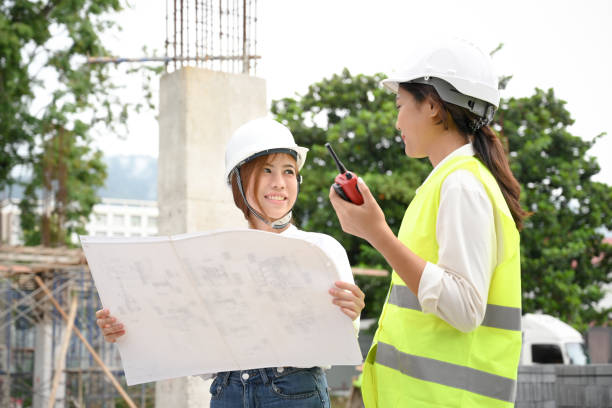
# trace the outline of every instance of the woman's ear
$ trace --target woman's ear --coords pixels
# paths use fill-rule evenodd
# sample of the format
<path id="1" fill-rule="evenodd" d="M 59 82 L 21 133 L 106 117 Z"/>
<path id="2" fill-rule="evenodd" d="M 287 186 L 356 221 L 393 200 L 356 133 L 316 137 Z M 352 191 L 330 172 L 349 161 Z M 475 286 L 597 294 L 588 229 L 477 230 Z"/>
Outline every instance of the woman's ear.
<path id="1" fill-rule="evenodd" d="M 443 124 L 444 121 L 441 113 L 442 107 L 441 105 L 430 98 L 428 98 L 426 102 L 427 115 L 431 118 L 433 124 L 438 125 Z"/>

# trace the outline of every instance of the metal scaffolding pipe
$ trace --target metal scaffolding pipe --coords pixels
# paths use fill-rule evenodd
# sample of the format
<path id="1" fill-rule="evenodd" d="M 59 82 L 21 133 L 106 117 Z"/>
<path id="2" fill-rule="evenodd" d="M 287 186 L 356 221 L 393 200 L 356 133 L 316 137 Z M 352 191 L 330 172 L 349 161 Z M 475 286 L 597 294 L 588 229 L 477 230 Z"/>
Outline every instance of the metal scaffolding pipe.
<path id="1" fill-rule="evenodd" d="M 130 408 L 136 408 L 136 406 L 130 397 L 105 364 L 97 353 L 86 339 L 78 328 L 74 325 L 73 330 L 86 347 L 93 357 L 96 362 L 101 368 L 116 389 Z M 34 279 L 39 286 L 44 292 L 60 314 L 66 321 L 70 320 L 68 316 L 54 297 L 52 293 L 44 283 L 41 278 L 35 275 Z"/>
<path id="2" fill-rule="evenodd" d="M 222 56 L 219 55 L 215 56 L 193 57 L 146 57 L 134 58 L 112 57 L 89 57 L 87 60 L 88 63 L 112 63 L 135 62 L 162 62 L 166 63 L 172 61 L 201 61 L 224 60 L 242 60 L 244 56 Z M 249 54 L 248 59 L 257 59 L 262 58 L 259 56 L 250 56 Z"/>

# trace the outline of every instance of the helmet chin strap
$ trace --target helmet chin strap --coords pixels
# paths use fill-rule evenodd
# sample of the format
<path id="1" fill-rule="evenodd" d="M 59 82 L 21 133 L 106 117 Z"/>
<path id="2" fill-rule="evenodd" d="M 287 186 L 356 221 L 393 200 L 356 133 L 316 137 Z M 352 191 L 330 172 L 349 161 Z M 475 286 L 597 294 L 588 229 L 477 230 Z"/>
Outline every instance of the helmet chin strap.
<path id="1" fill-rule="evenodd" d="M 240 172 L 237 166 L 233 171 L 236 178 L 240 193 L 246 205 L 250 212 L 267 225 L 271 226 L 274 229 L 282 229 L 287 226 L 290 222 L 292 217 L 292 210 L 293 206 L 285 215 L 278 219 L 273 221 L 269 221 L 265 219 L 263 215 L 256 211 L 249 203 L 244 192 Z M 298 194 L 299 192 L 299 183 L 298 181 Z"/>

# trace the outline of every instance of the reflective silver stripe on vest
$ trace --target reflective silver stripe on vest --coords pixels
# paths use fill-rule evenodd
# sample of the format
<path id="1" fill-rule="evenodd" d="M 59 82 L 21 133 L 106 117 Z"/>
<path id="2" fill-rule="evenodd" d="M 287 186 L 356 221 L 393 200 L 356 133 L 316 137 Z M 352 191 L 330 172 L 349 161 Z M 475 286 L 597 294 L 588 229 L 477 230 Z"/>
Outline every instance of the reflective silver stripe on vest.
<path id="1" fill-rule="evenodd" d="M 484 326 L 517 331 L 521 331 L 521 309 L 517 308 L 488 304 L 483 321 L 480 325 Z M 388 303 L 392 304 L 398 307 L 421 311 L 422 309 L 418 299 L 408 287 L 400 285 L 393 285 L 389 298 Z"/>
<path id="2" fill-rule="evenodd" d="M 378 341 L 376 355 L 376 363 L 397 370 L 408 376 L 427 381 L 468 391 L 477 394 L 512 403 L 515 399 L 516 391 L 516 384 L 515 380 L 467 367 L 409 354 L 401 352 L 391 345 Z"/>

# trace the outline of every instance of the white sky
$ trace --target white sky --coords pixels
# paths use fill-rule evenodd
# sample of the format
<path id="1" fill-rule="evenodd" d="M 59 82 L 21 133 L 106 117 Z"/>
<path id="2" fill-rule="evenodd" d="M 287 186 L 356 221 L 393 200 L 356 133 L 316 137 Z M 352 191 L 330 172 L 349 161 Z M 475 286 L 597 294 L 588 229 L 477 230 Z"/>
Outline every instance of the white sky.
<path id="1" fill-rule="evenodd" d="M 492 50 L 501 42 L 505 47 L 495 55 L 494 61 L 498 74 L 514 75 L 502 97 L 532 95 L 535 87 L 546 89 L 553 87 L 556 95 L 567 102 L 567 108 L 576 122 L 569 131 L 588 140 L 602 132 L 609 133 L 590 151 L 598 160 L 603 172 L 595 179 L 612 185 L 612 122 L 608 119 L 612 105 L 612 0 L 569 1 L 551 0 L 515 0 L 511 2 L 470 0 L 459 1 L 447 0 L 409 1 L 372 0 L 259 0 L 257 50 L 261 58 L 256 75 L 267 80 L 268 101 L 306 92 L 308 86 L 347 67 L 353 74 L 387 72 L 407 57 L 402 52 L 412 43 L 431 36 L 455 35 L 472 41 L 486 51 Z M 122 13 L 117 21 L 124 28 L 121 34 L 107 37 L 107 47 L 120 57 L 141 57 L 143 44 L 163 55 L 165 35 L 165 0 L 132 0 L 133 8 Z M 157 156 L 157 123 L 152 112 L 136 116 L 130 121 L 128 138 L 123 142 L 112 136 L 102 138 L 99 145 L 108 154 L 141 154 Z M 139 88 L 129 89 L 131 99 L 140 98 Z"/>

